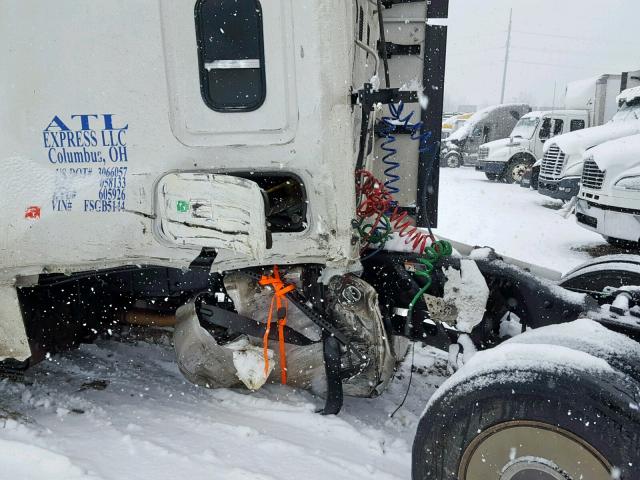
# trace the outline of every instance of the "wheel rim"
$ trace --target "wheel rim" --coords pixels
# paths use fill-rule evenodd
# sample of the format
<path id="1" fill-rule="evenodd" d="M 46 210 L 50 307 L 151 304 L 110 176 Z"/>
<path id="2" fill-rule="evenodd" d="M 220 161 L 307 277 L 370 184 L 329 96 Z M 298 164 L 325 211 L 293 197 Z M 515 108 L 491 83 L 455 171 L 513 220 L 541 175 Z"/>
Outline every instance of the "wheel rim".
<path id="1" fill-rule="evenodd" d="M 513 421 L 499 424 L 488 429 L 476 437 L 466 449 L 460 464 L 458 476 L 459 480 L 481 480 L 485 479 L 508 480 L 577 480 L 581 479 L 600 480 L 611 480 L 612 467 L 603 456 L 587 442 L 573 434 L 557 427 L 545 423 L 530 421 Z"/>
<path id="2" fill-rule="evenodd" d="M 511 176 L 514 182 L 520 182 L 524 176 L 524 175 L 526 171 L 526 164 L 517 164 L 517 166 L 516 164 L 512 170 L 511 175 Z"/>
<path id="3" fill-rule="evenodd" d="M 458 164 L 458 159 L 456 155 L 449 155 L 447 158 L 447 165 L 451 168 L 455 168 Z"/>

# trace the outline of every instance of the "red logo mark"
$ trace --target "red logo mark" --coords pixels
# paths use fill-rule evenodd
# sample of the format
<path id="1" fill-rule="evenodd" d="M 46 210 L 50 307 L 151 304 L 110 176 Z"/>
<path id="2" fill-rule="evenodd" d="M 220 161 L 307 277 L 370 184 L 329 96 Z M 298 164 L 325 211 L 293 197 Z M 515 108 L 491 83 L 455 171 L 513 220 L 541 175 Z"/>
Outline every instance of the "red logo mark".
<path id="1" fill-rule="evenodd" d="M 29 206 L 26 210 L 24 215 L 26 219 L 39 219 L 41 216 L 41 208 L 38 206 Z"/>

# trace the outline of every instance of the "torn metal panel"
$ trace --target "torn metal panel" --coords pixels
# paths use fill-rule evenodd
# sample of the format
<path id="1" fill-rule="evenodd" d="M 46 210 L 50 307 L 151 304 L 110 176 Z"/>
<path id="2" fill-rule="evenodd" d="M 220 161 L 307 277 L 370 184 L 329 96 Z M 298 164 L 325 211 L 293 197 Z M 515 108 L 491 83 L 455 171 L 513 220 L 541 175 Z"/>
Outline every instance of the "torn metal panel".
<path id="1" fill-rule="evenodd" d="M 255 182 L 234 176 L 192 172 L 167 174 L 157 184 L 157 221 L 159 233 L 164 239 L 176 244 L 191 245 L 228 250 L 258 259 L 263 258 L 265 254 L 267 236 L 264 198 L 261 190 Z"/>

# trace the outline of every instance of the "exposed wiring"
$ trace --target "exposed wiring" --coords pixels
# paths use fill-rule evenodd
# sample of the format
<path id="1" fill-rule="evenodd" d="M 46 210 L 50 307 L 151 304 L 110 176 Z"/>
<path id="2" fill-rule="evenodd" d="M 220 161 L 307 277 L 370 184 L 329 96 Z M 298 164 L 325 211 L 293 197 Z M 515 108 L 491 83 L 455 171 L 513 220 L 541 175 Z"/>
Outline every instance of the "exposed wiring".
<path id="1" fill-rule="evenodd" d="M 355 44 L 362 49 L 373 56 L 374 60 L 374 75 L 378 75 L 377 74 L 379 67 L 379 57 L 377 51 L 367 45 L 361 41 L 357 39 L 356 38 L 355 43 Z"/>
<path id="2" fill-rule="evenodd" d="M 408 316 L 411 317 L 414 308 L 417 303 L 431 286 L 432 282 L 432 273 L 435 267 L 435 264 L 444 257 L 452 254 L 453 249 L 451 244 L 444 240 L 438 240 L 426 248 L 423 253 L 424 257 L 418 258 L 418 261 L 424 268 L 415 271 L 415 276 L 425 279 L 425 284 L 415 295 L 409 305 L 409 311 Z"/>
<path id="3" fill-rule="evenodd" d="M 414 368 L 415 342 L 412 342 L 411 347 L 412 350 L 411 355 L 411 364 L 410 368 L 409 379 L 405 393 L 403 399 L 393 412 L 388 416 L 391 418 L 403 407 L 405 403 L 409 393 L 412 381 L 413 374 Z"/>
<path id="4" fill-rule="evenodd" d="M 355 226 L 362 235 L 363 251 L 376 239 L 374 235 L 380 233 L 382 227 L 386 230 L 384 241 L 388 239 L 392 232 L 396 232 L 400 238 L 404 238 L 405 244 L 410 245 L 413 251 L 422 254 L 430 244 L 435 244 L 436 240 L 430 229 L 427 233 L 415 226 L 410 218 L 407 211 L 397 206 L 390 191 L 370 172 L 366 170 L 359 170 L 356 174 L 356 191 L 358 198 L 356 213 L 358 220 Z M 392 230 L 387 229 L 389 224 Z"/>

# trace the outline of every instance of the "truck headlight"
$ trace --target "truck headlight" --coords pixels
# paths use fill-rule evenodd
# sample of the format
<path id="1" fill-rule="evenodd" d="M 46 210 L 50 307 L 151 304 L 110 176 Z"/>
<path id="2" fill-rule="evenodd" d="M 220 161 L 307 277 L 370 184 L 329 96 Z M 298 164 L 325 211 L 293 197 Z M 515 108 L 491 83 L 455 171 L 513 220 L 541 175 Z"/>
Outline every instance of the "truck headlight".
<path id="1" fill-rule="evenodd" d="M 640 176 L 628 176 L 630 177 L 625 177 L 617 181 L 614 185 L 616 188 L 633 191 L 640 191 Z"/>

